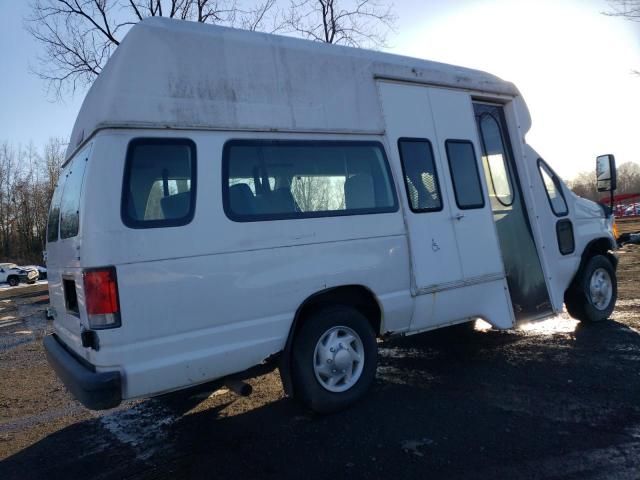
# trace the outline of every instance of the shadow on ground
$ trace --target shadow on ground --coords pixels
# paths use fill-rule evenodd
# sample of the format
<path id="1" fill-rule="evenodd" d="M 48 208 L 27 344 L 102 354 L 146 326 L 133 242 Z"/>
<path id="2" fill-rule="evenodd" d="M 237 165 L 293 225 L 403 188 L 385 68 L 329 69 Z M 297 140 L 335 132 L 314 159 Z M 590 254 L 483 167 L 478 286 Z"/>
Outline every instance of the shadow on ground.
<path id="1" fill-rule="evenodd" d="M 0 479 L 29 478 L 325 478 L 329 477 L 374 478 L 638 478 L 640 470 L 640 334 L 624 324 L 613 321 L 567 329 L 562 318 L 551 320 L 561 327 L 535 328 L 509 332 L 479 331 L 462 333 L 444 330 L 381 344 L 377 382 L 369 396 L 350 410 L 325 417 L 315 416 L 279 394 L 278 379 L 274 373 L 254 380 L 254 396 L 240 399 L 229 393 L 188 392 L 127 405 L 122 409 L 64 428 L 6 459 L 0 466 Z"/>

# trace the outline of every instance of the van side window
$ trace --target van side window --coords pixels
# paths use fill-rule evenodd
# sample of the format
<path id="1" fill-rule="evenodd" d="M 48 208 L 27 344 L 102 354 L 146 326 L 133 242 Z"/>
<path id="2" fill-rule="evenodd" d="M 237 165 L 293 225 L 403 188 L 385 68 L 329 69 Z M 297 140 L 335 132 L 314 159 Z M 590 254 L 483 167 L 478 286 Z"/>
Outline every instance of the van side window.
<path id="1" fill-rule="evenodd" d="M 47 226 L 47 242 L 54 242 L 58 240 L 59 232 L 60 206 L 62 194 L 66 177 L 61 175 L 58 180 L 58 183 L 55 189 L 51 202 Z"/>
<path id="2" fill-rule="evenodd" d="M 70 165 L 66 178 L 60 204 L 60 238 L 64 239 L 77 236 L 79 229 L 79 213 L 82 188 L 85 171 L 88 159 L 89 149 L 86 149 L 78 154 Z"/>
<path id="3" fill-rule="evenodd" d="M 381 144 L 377 142 L 231 140 L 225 144 L 223 155 L 223 200 L 225 212 L 229 218 L 235 221 L 254 221 L 393 212 L 398 208 L 389 167 Z"/>
<path id="4" fill-rule="evenodd" d="M 124 177 L 121 211 L 122 221 L 128 226 L 134 228 L 153 228 L 185 225 L 191 221 L 195 212 L 196 176 L 196 147 L 193 141 L 186 139 L 142 138 L 131 140 L 128 149 Z"/>
<path id="5" fill-rule="evenodd" d="M 445 144 L 457 207 L 461 209 L 472 209 L 484 207 L 484 198 L 482 190 L 474 148 L 472 143 L 467 140 L 447 140 Z"/>
<path id="6" fill-rule="evenodd" d="M 557 216 L 564 216 L 568 214 L 568 209 L 558 177 L 542 159 L 538 159 L 538 165 L 541 176 L 552 211 Z"/>
<path id="7" fill-rule="evenodd" d="M 406 190 L 411 210 L 417 213 L 421 212 L 438 211 L 442 209 L 442 203 L 440 190 L 431 143 L 427 139 L 403 138 L 398 140 L 398 145 Z"/>

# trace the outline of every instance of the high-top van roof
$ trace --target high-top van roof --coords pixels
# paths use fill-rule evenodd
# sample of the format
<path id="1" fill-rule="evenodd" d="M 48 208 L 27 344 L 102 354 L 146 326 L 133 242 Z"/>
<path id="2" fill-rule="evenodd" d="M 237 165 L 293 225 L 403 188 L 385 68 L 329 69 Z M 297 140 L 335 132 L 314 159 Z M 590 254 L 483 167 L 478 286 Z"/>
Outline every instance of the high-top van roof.
<path id="1" fill-rule="evenodd" d="M 88 92 L 76 120 L 67 152 L 67 157 L 97 129 L 113 127 L 188 128 L 241 130 L 245 129 L 381 133 L 384 129 L 374 78 L 383 78 L 478 91 L 517 97 L 519 91 L 513 84 L 481 71 L 384 53 L 211 25 L 156 17 L 145 19 L 132 27 Z"/>

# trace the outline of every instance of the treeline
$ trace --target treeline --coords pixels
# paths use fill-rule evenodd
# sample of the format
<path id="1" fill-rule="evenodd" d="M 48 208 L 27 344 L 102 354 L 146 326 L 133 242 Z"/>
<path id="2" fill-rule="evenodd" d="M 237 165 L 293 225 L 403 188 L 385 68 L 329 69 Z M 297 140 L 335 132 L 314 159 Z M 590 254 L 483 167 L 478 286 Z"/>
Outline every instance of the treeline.
<path id="1" fill-rule="evenodd" d="M 617 167 L 617 186 L 616 195 L 640 193 L 640 164 L 632 162 L 625 162 Z M 596 201 L 609 195 L 605 192 L 597 192 L 595 177 L 595 173 L 592 171 L 578 174 L 574 179 L 567 182 L 568 186 L 579 196 Z"/>
<path id="2" fill-rule="evenodd" d="M 0 143 L 0 261 L 22 264 L 44 264 L 43 253 L 46 242 L 46 230 L 49 206 L 58 178 L 66 147 L 65 142 L 58 138 L 51 138 L 40 151 L 31 143 L 26 146 L 12 144 L 6 141 Z"/>

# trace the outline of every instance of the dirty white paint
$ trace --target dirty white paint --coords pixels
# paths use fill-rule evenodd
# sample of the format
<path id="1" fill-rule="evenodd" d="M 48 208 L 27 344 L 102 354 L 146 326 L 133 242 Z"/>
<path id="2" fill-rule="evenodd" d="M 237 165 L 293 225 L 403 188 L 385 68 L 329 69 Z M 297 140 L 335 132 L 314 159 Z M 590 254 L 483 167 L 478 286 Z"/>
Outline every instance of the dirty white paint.
<path id="1" fill-rule="evenodd" d="M 92 86 L 84 101 L 74 127 L 66 157 L 99 126 L 147 126 L 185 128 L 211 127 L 231 129 L 262 128 L 281 130 L 342 130 L 379 133 L 384 129 L 375 86 L 375 77 L 393 78 L 445 86 L 493 92 L 497 94 L 518 95 L 515 86 L 487 73 L 450 65 L 370 51 L 223 27 L 154 17 L 145 19 L 133 26 Z"/>

